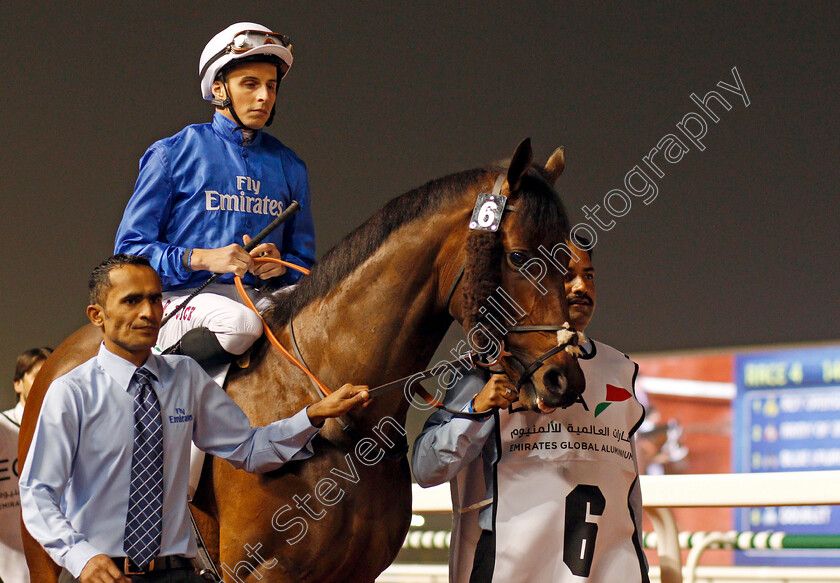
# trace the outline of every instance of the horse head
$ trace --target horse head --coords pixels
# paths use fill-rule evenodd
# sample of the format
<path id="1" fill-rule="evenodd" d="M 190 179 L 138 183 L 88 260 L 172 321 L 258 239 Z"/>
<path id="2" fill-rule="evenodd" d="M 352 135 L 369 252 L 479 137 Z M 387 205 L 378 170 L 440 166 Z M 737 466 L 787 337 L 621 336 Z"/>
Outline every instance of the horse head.
<path id="1" fill-rule="evenodd" d="M 544 167 L 533 166 L 530 140 L 525 139 L 519 146 L 506 168 L 502 167 L 496 179 L 494 203 L 502 203 L 498 196 L 507 197 L 498 227 L 485 230 L 472 229 L 467 238 L 462 300 L 456 303 L 454 317 L 464 325 L 470 345 L 503 369 L 520 387 L 520 405 L 534 411 L 549 412 L 555 408 L 571 406 L 585 390 L 585 380 L 576 358 L 577 333 L 570 329 L 568 308 L 565 297 L 564 280 L 571 252 L 566 243 L 569 230 L 567 215 L 553 184 L 563 171 L 565 161 L 562 147 L 555 152 Z"/>

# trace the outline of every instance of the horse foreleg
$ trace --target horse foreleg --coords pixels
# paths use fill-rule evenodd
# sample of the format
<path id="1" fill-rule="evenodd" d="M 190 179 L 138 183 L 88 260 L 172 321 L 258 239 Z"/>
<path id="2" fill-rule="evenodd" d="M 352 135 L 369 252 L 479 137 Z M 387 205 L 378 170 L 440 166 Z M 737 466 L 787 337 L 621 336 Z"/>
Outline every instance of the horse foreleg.
<path id="1" fill-rule="evenodd" d="M 208 553 L 217 569 L 221 572 L 220 566 L 219 535 L 219 524 L 217 518 L 217 507 L 215 499 L 215 492 L 212 473 L 214 456 L 206 455 L 198 489 L 190 508 Z"/>
<path id="2" fill-rule="evenodd" d="M 275 524 L 282 524 L 286 519 L 275 522 L 275 513 L 287 504 L 295 505 L 293 501 L 284 499 L 283 493 L 297 489 L 289 487 L 277 487 L 273 480 L 234 469 L 224 461 L 218 461 L 214 466 L 214 481 L 217 492 L 220 533 L 220 558 L 219 567 L 227 581 L 246 583 L 327 583 L 327 579 L 320 573 L 311 573 L 312 548 L 304 542 L 290 546 L 285 541 L 290 535 L 275 529 Z"/>

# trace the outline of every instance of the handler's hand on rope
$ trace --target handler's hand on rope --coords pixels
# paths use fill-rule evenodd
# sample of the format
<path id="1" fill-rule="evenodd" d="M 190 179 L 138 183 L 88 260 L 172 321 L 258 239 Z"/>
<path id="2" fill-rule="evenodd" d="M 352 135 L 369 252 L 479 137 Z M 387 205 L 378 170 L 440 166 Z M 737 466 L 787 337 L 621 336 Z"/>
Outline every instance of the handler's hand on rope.
<path id="1" fill-rule="evenodd" d="M 478 412 L 488 411 L 492 408 L 506 408 L 516 401 L 519 396 L 514 384 L 505 374 L 494 374 L 479 393 L 474 397 L 473 404 L 474 410 Z"/>
<path id="2" fill-rule="evenodd" d="M 194 249 L 190 259 L 190 268 L 194 271 L 206 270 L 215 273 L 232 273 L 241 277 L 254 268 L 253 258 L 241 245 L 232 244 L 225 247 L 214 249 Z"/>
<path id="3" fill-rule="evenodd" d="M 255 263 L 247 270 L 261 279 L 268 279 L 282 275 L 287 271 L 284 265 L 272 262 Z M 261 243 L 250 252 L 251 258 L 268 257 L 281 260 L 282 256 L 274 243 Z M 245 235 L 243 237 L 244 244 L 247 245 L 251 240 L 251 236 Z"/>
<path id="4" fill-rule="evenodd" d="M 91 558 L 85 565 L 79 576 L 80 583 L 130 583 L 130 580 L 122 574 L 113 561 L 106 554 L 99 554 Z"/>
<path id="5" fill-rule="evenodd" d="M 357 385 L 345 384 L 339 389 L 333 392 L 320 401 L 312 405 L 307 408 L 307 413 L 313 426 L 319 426 L 328 418 L 339 417 L 356 408 L 365 406 L 369 401 L 368 387 L 364 385 Z"/>

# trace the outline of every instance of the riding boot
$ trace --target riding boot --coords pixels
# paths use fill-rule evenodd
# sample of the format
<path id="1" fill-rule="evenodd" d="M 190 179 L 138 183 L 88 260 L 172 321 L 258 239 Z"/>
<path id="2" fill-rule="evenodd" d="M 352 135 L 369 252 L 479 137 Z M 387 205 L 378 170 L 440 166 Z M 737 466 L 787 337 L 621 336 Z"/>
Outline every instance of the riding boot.
<path id="1" fill-rule="evenodd" d="M 200 327 L 188 330 L 169 353 L 189 356 L 195 360 L 207 371 L 211 370 L 230 363 L 236 360 L 238 356 L 227 352 L 221 345 L 215 333 L 204 327 Z"/>

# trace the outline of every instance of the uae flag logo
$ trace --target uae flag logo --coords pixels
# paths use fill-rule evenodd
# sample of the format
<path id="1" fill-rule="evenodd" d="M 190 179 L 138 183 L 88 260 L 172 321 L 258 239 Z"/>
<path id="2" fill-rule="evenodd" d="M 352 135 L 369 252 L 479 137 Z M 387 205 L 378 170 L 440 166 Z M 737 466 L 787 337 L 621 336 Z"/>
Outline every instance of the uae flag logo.
<path id="1" fill-rule="evenodd" d="M 625 401 L 631 397 L 631 393 L 623 388 L 614 386 L 610 384 L 606 384 L 606 401 L 599 403 L 595 409 L 595 417 L 596 417 L 613 403 Z"/>

